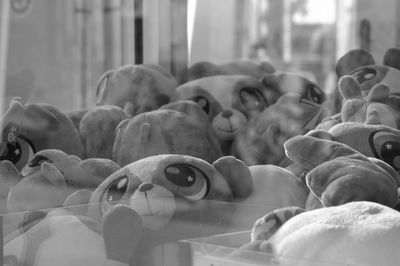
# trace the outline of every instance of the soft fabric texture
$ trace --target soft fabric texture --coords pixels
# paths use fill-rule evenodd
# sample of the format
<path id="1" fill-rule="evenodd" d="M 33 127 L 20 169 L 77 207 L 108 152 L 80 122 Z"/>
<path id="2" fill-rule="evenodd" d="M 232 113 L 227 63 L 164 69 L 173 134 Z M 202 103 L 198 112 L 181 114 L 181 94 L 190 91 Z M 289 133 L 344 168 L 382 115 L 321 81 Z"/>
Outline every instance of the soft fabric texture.
<path id="1" fill-rule="evenodd" d="M 103 158 L 112 159 L 112 151 L 114 142 L 116 135 L 116 128 L 121 121 L 128 118 L 128 114 L 121 108 L 117 106 L 107 105 L 103 105 L 88 110 L 81 119 L 79 123 L 79 134 L 84 149 L 83 158 Z"/>
<path id="2" fill-rule="evenodd" d="M 200 107 L 196 103 L 189 101 L 181 101 L 172 103 L 160 109 L 140 114 L 130 119 L 126 119 L 118 125 L 117 130 L 116 137 L 113 148 L 113 160 L 122 166 L 146 157 L 159 154 L 180 154 L 194 156 L 205 160 L 211 163 L 222 156 L 220 145 L 208 119 Z"/>
<path id="3" fill-rule="evenodd" d="M 8 235 L 4 245 L 4 262 L 8 265 L 15 265 L 68 266 L 72 265 L 81 266 L 96 266 L 100 265 L 109 266 L 128 266 L 132 256 L 132 252 L 136 247 L 141 237 L 141 218 L 131 209 L 124 206 L 116 206 L 109 210 L 100 223 L 84 216 L 77 216 L 65 209 L 57 209 L 50 212 L 44 219 L 37 223 Z"/>
<path id="4" fill-rule="evenodd" d="M 178 240 L 224 232 L 230 228 L 235 205 L 227 203 L 244 199 L 251 193 L 252 185 L 251 173 L 244 163 L 231 156 L 221 158 L 212 164 L 198 158 L 181 155 L 166 154 L 148 157 L 129 164 L 108 177 L 93 193 L 88 206 L 88 216 L 100 221 L 105 212 L 114 205 L 120 203 L 128 206 L 137 212 L 143 221 L 143 237 L 136 252 L 138 261 L 132 261 L 133 265 L 178 265 L 173 261 L 188 259 L 188 254 L 176 254 L 180 249 L 176 249 Z M 164 261 L 156 262 L 164 257 Z"/>
<path id="5" fill-rule="evenodd" d="M 0 119 L 0 124 L 1 136 L 0 145 L 1 149 L 0 160 L 10 160 L 19 171 L 24 167 L 36 152 L 46 149 L 59 149 L 66 153 L 80 157 L 83 152 L 78 133 L 72 121 L 65 114 L 55 107 L 49 104 L 39 103 L 24 104 L 20 98 L 14 98 L 10 103 L 9 108 L 5 112 Z"/>
<path id="6" fill-rule="evenodd" d="M 334 263 L 341 265 L 382 265 L 393 266 L 398 265 L 400 258 L 398 248 L 400 244 L 400 213 L 388 207 L 375 203 L 362 201 L 348 203 L 344 205 L 319 209 L 298 214 L 286 222 L 269 240 L 279 262 L 285 265 L 307 266 L 314 265 L 323 265 L 323 262 Z"/>
<path id="7" fill-rule="evenodd" d="M 286 93 L 280 97 L 277 102 L 249 121 L 245 128 L 242 128 L 236 135 L 232 147 L 232 154 L 249 165 L 268 164 L 279 164 L 285 156 L 283 145 L 285 141 L 294 136 L 304 134 L 313 129 L 327 115 L 327 111 L 319 104 L 296 93 Z"/>
<path id="8" fill-rule="evenodd" d="M 154 64 L 140 64 L 136 65 L 125 65 L 118 68 L 106 71 L 99 79 L 96 92 L 97 100 L 97 105 L 115 105 L 128 110 L 131 115 L 141 114 L 140 113 L 157 109 L 161 106 L 169 102 L 174 90 L 177 86 L 177 82 L 175 78 L 162 67 Z"/>
<path id="9" fill-rule="evenodd" d="M 342 143 L 326 139 L 322 139 L 310 136 L 297 136 L 286 141 L 284 145 L 287 156 L 295 163 L 302 166 L 306 170 L 305 181 L 312 194 L 321 202 L 322 206 L 334 206 L 343 204 L 353 201 L 373 201 L 393 208 L 397 204 L 398 198 L 398 193 L 397 189 L 399 182 L 399 177 L 397 172 L 388 164 L 378 159 L 364 156 L 359 152 Z"/>

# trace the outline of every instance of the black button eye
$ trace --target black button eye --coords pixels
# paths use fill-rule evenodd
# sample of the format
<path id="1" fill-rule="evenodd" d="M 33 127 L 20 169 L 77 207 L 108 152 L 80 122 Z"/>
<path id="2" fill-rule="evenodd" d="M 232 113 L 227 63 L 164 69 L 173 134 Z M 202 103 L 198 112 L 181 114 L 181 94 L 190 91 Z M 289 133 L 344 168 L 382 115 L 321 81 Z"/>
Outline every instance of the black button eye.
<path id="1" fill-rule="evenodd" d="M 317 86 L 313 84 L 309 84 L 306 86 L 306 90 L 307 98 L 312 101 L 319 104 L 322 104 L 325 99 L 324 94 L 321 89 Z"/>
<path id="2" fill-rule="evenodd" d="M 105 199 L 109 202 L 116 202 L 121 200 L 123 196 L 126 192 L 128 187 L 129 179 L 127 175 L 123 175 L 112 181 L 106 189 L 105 192 Z"/>
<path id="3" fill-rule="evenodd" d="M 209 101 L 206 97 L 202 96 L 198 96 L 188 99 L 190 100 L 196 102 L 203 110 L 207 115 L 210 113 L 210 106 Z"/>
<path id="4" fill-rule="evenodd" d="M 191 165 L 185 164 L 172 164 L 164 169 L 164 174 L 166 179 L 172 184 L 171 189 L 174 193 L 183 197 L 190 200 L 199 200 L 204 198 L 208 194 L 209 190 L 209 181 L 206 175 L 202 171 L 195 167 Z"/>
<path id="5" fill-rule="evenodd" d="M 361 84 L 376 77 L 377 76 L 377 72 L 375 69 L 371 68 L 363 68 L 361 69 L 356 71 L 352 73 L 352 76 L 356 79 L 359 84 Z"/>
<path id="6" fill-rule="evenodd" d="M 239 92 L 239 96 L 242 103 L 244 107 L 248 110 L 263 110 L 266 106 L 267 105 L 263 98 L 255 89 L 251 88 L 244 88 Z"/>
<path id="7" fill-rule="evenodd" d="M 374 153 L 375 157 L 384 161 L 393 167 L 395 170 L 400 171 L 400 136 L 394 134 L 389 132 L 381 131 L 377 131 L 372 134 L 370 138 L 370 146 Z"/>

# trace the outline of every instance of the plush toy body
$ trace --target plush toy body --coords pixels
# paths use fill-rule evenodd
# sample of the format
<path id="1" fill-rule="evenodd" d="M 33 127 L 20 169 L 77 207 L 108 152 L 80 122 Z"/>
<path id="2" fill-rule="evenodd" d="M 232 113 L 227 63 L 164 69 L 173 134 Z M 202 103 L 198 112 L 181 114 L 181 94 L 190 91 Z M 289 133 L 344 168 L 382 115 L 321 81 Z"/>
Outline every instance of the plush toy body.
<path id="1" fill-rule="evenodd" d="M 280 97 L 276 103 L 266 109 L 256 117 L 249 121 L 246 127 L 241 129 L 236 135 L 232 147 L 232 154 L 249 165 L 268 164 L 279 164 L 284 157 L 284 152 L 283 143 L 290 138 L 296 135 L 304 134 L 310 130 L 314 129 L 317 124 L 327 115 L 327 111 L 320 105 L 296 93 L 286 93 Z"/>
<path id="2" fill-rule="evenodd" d="M 137 214 L 127 207 L 117 206 L 107 213 L 101 223 L 84 216 L 77 216 L 65 209 L 57 209 L 52 211 L 42 220 L 26 229 L 18 231 L 10 235 L 8 235 L 4 245 L 4 265 L 29 265 L 52 266 L 56 265 L 63 266 L 75 265 L 78 266 L 128 266 L 132 253 L 141 237 L 141 221 Z"/>
<path id="3" fill-rule="evenodd" d="M 203 160 L 191 156 L 175 155 L 158 155 L 145 158 L 127 165 L 107 178 L 93 193 L 89 205 L 88 216 L 100 220 L 106 210 L 119 203 L 125 204 L 137 212 L 143 221 L 144 236 L 136 253 L 139 260 L 133 265 L 173 265 L 178 260 L 188 258 L 177 253 L 179 249 L 177 245 L 177 240 L 199 236 L 216 234 L 228 229 L 231 222 L 234 205 L 230 204 L 224 204 L 219 201 L 230 201 L 239 200 L 247 197 L 251 190 L 251 175 L 247 167 L 243 163 L 232 157 L 222 157 L 211 165 Z M 165 261 L 156 262 L 163 257 Z M 169 257 L 173 261 L 168 261 Z"/>
<path id="4" fill-rule="evenodd" d="M 63 113 L 53 106 L 46 104 L 23 104 L 20 98 L 15 98 L 11 101 L 9 109 L 3 115 L 0 120 L 1 136 L 0 145 L 1 149 L 0 160 L 10 160 L 19 171 L 24 167 L 35 153 L 44 149 L 58 149 L 72 155 L 82 156 L 82 149 L 78 133 L 71 120 Z"/>
<path id="5" fill-rule="evenodd" d="M 145 157 L 160 154 L 180 154 L 194 156 L 205 160 L 211 163 L 222 156 L 221 148 L 209 121 L 200 107 L 195 103 L 188 101 L 183 101 L 167 105 L 160 109 L 154 111 L 143 113 L 120 123 L 117 129 L 117 134 L 113 149 L 113 160 L 123 166 Z"/>
<path id="6" fill-rule="evenodd" d="M 131 109 L 130 113 L 134 115 L 157 109 L 161 106 L 169 102 L 171 96 L 177 86 L 177 82 L 173 76 L 168 73 L 160 66 L 149 64 L 143 64 L 139 65 L 126 65 L 119 68 L 107 71 L 99 79 L 97 87 L 97 105 L 115 105 L 125 109 Z"/>
<path id="7" fill-rule="evenodd" d="M 376 203 L 362 201 L 348 203 L 344 205 L 319 209 L 300 213 L 291 218 L 280 227 L 272 236 L 265 234 L 267 238 L 264 244 L 258 246 L 269 246 L 278 260 L 280 264 L 301 266 L 310 265 L 323 265 L 332 263 L 336 265 L 386 265 L 391 266 L 398 265 L 400 258 L 398 247 L 400 243 L 400 213 L 390 208 Z"/>

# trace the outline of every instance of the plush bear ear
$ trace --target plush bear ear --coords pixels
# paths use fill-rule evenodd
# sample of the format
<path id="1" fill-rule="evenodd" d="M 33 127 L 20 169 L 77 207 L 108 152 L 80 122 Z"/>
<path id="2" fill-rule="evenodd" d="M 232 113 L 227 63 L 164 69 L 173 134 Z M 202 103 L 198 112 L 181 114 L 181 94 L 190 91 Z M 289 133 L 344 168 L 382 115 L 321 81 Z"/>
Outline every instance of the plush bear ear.
<path id="1" fill-rule="evenodd" d="M 400 70 L 400 49 L 398 48 L 391 48 L 387 50 L 383 58 L 383 64 L 397 69 Z"/>
<path id="2" fill-rule="evenodd" d="M 375 65 L 375 61 L 372 55 L 368 52 L 364 50 L 360 49 L 353 49 L 345 54 L 340 58 L 339 59 L 336 64 L 336 73 L 338 78 L 342 77 L 342 76 L 350 73 L 354 70 L 359 67 L 371 65 Z"/>
<path id="3" fill-rule="evenodd" d="M 116 71 L 112 69 L 113 70 L 109 70 L 102 74 L 98 81 L 96 85 L 96 94 L 97 100 L 96 104 L 98 105 L 102 105 L 106 96 L 107 92 L 107 86 L 108 78 Z"/>
<path id="4" fill-rule="evenodd" d="M 328 132 L 323 130 L 311 130 L 305 135 L 321 139 L 332 140 L 334 140 L 334 136 Z"/>
<path id="5" fill-rule="evenodd" d="M 44 178 L 49 182 L 56 187 L 60 188 L 65 186 L 66 184 L 64 177 L 61 173 L 56 167 L 51 164 L 47 162 L 45 162 L 41 164 L 41 172 Z"/>
<path id="6" fill-rule="evenodd" d="M 185 100 L 181 100 L 183 101 L 176 101 L 165 105 L 160 108 L 161 109 L 175 110 L 188 115 L 194 118 L 195 120 L 204 125 L 209 123 L 209 119 L 208 117 L 199 104 L 193 101 Z"/>
<path id="7" fill-rule="evenodd" d="M 278 76 L 274 74 L 265 74 L 260 80 L 261 83 L 267 88 L 281 95 L 282 93 L 280 89 L 280 80 Z"/>
<path id="8" fill-rule="evenodd" d="M 212 165 L 219 171 L 226 180 L 230 187 L 233 193 L 235 199 L 241 199 L 245 198 L 250 195 L 253 186 L 251 173 L 248 167 L 245 163 L 238 159 L 232 156 L 224 156 L 215 161 Z"/>
<path id="9" fill-rule="evenodd" d="M 338 87 L 340 92 L 344 98 L 344 99 L 359 98 L 361 99 L 362 97 L 360 86 L 356 79 L 350 76 L 345 75 L 340 78 L 338 82 Z"/>
<path id="10" fill-rule="evenodd" d="M 106 178 L 107 177 L 116 171 L 120 169 L 120 167 L 118 164 L 111 160 L 102 158 L 90 158 L 83 161 L 79 164 L 82 169 L 95 176 L 98 176 L 102 178 Z"/>
<path id="11" fill-rule="evenodd" d="M 390 89 L 387 85 L 380 83 L 381 84 L 376 84 L 370 91 L 368 95 L 367 100 L 370 102 L 377 102 L 386 103 L 389 98 L 390 94 Z"/>
<path id="12" fill-rule="evenodd" d="M 161 132 L 161 128 L 157 125 L 144 122 L 140 127 L 139 138 L 140 140 L 138 150 L 140 155 L 145 157 L 157 154 L 168 153 L 169 150 L 167 146 L 163 136 Z M 154 151 L 148 149 L 150 148 L 154 148 Z"/>
<path id="13" fill-rule="evenodd" d="M 284 142 L 284 146 L 286 154 L 292 161 L 306 167 L 309 171 L 321 164 L 325 162 L 333 159 L 337 157 L 352 155 L 357 156 L 357 155 L 361 156 L 358 152 L 346 145 L 338 142 L 324 139 L 321 139 L 309 136 L 296 136 Z"/>

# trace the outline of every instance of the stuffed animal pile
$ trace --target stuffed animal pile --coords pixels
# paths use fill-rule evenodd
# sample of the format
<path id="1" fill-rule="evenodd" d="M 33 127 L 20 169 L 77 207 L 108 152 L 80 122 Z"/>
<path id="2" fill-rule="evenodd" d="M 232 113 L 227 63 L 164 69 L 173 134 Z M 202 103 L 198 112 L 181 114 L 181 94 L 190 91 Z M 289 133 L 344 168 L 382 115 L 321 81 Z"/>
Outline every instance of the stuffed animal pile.
<path id="1" fill-rule="evenodd" d="M 396 67 L 399 49 L 389 49 L 382 65 L 377 65 L 369 52 L 356 49 L 339 58 L 336 68 L 338 79 L 337 98 L 333 99 L 316 83 L 300 74 L 276 70 L 272 64 L 241 61 L 218 64 L 211 62 L 198 62 L 188 68 L 188 81 L 181 84 L 162 67 L 150 64 L 128 65 L 107 71 L 100 77 L 96 88 L 97 100 L 95 107 L 65 113 L 52 105 L 40 103 L 25 103 L 19 98 L 14 98 L 0 120 L 0 205 L 2 213 L 13 213 L 5 218 L 4 260 L 7 265 L 123 265 L 158 266 L 167 265 L 188 266 L 191 262 L 190 251 L 180 244 L 179 240 L 249 230 L 249 241 L 230 256 L 233 260 L 251 251 L 268 253 L 283 265 L 319 265 L 324 262 L 345 265 L 397 265 L 399 260 L 400 233 L 400 71 Z M 329 109 L 332 101 L 337 102 L 334 109 Z"/>

